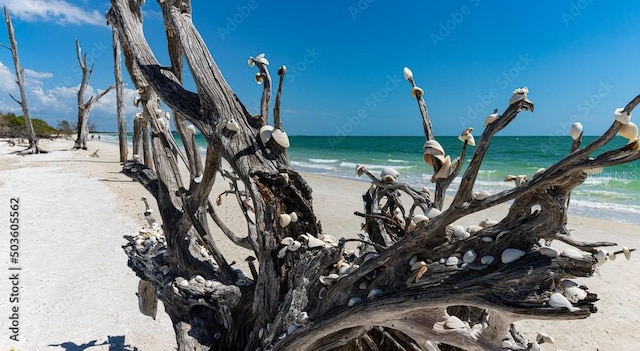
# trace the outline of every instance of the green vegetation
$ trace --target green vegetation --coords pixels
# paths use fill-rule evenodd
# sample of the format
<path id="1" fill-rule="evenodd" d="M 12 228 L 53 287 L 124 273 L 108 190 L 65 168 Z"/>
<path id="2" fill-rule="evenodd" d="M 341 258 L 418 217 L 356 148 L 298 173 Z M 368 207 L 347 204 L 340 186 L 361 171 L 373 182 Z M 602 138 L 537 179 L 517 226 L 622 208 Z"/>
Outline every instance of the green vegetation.
<path id="1" fill-rule="evenodd" d="M 27 132 L 25 122 L 23 116 L 16 116 L 15 114 L 11 113 L 4 114 L 0 113 L 0 137 L 21 138 L 27 138 Z M 48 138 L 59 135 L 60 132 L 56 129 L 48 125 L 48 123 L 40 119 L 32 118 L 32 122 L 35 133 L 38 138 Z"/>

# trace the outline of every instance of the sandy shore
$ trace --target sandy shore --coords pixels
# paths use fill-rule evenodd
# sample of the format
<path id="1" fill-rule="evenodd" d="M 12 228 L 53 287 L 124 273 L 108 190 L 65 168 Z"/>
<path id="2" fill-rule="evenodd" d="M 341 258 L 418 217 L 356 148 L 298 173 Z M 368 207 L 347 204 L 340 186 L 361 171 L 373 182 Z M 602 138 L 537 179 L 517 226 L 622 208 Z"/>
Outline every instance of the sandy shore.
<path id="1" fill-rule="evenodd" d="M 0 217 L 4 233 L 0 243 L 4 276 L 0 284 L 0 327 L 3 337 L 0 341 L 0 351 L 13 347 L 20 350 L 147 350 L 155 351 L 176 350 L 171 322 L 161 308 L 155 321 L 138 313 L 136 293 L 138 279 L 126 264 L 126 257 L 120 248 L 126 242 L 121 236 L 135 232 L 146 223 L 141 214 L 144 208 L 140 198 L 147 195 L 143 188 L 119 173 L 118 145 L 95 141 L 89 144 L 90 151 L 67 151 L 74 144 L 70 141 L 43 142 L 43 147 L 54 152 L 42 155 L 18 156 L 10 153 L 19 149 L 0 141 L 0 202 L 5 208 Z M 620 258 L 601 267 L 600 275 L 580 281 L 600 296 L 599 311 L 587 320 L 571 321 L 523 321 L 516 323 L 528 338 L 532 339 L 539 330 L 555 337 L 556 345 L 543 345 L 543 350 L 636 350 L 640 348 L 640 333 L 635 332 L 640 321 L 640 280 L 637 275 L 640 268 L 639 259 L 635 257 L 629 262 Z M 361 195 L 368 187 L 368 183 L 306 174 L 307 180 L 314 190 L 314 205 L 325 232 L 338 236 L 353 236 L 358 232 L 361 220 L 352 213 L 362 209 Z M 578 239 L 614 241 L 629 247 L 640 248 L 640 226 L 572 216 L 569 223 Z M 20 200 L 19 263 L 15 264 L 9 261 L 8 211 L 11 197 Z M 223 252 L 240 263 L 249 253 L 220 238 L 218 244 Z M 14 304 L 8 299 L 11 292 L 10 267 L 19 267 L 19 304 Z M 16 305 L 19 309 L 19 342 L 8 340 L 11 310 Z M 241 217 L 226 200 L 221 213 L 238 230 L 242 230 Z M 497 218 L 505 208 L 478 214 L 460 224 L 469 225 L 486 217 Z M 101 158 L 87 157 L 97 148 Z M 216 184 L 219 190 L 224 184 Z"/>

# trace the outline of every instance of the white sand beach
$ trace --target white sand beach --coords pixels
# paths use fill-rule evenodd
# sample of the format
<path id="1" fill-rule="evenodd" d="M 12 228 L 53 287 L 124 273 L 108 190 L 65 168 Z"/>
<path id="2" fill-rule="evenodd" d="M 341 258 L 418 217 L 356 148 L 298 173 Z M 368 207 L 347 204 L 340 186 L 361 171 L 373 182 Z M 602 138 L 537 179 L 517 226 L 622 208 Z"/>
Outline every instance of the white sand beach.
<path id="1" fill-rule="evenodd" d="M 72 141 L 42 141 L 42 146 L 51 152 L 47 154 L 20 156 L 11 153 L 21 149 L 0 141 L 0 218 L 3 233 L 0 239 L 0 254 L 3 258 L 0 288 L 0 327 L 3 337 L 0 341 L 0 351 L 13 347 L 17 350 L 146 350 L 154 351 L 175 350 L 176 346 L 171 322 L 160 306 L 156 321 L 138 312 L 136 295 L 138 279 L 127 266 L 127 258 L 120 247 L 126 242 L 122 236 L 133 233 L 146 224 L 141 213 L 145 209 L 140 197 L 148 195 L 145 189 L 120 173 L 117 145 L 98 141 L 89 142 L 89 151 L 71 151 Z M 637 331 L 640 320 L 640 255 L 627 261 L 620 255 L 617 260 L 601 266 L 599 275 L 578 281 L 599 295 L 598 312 L 586 320 L 568 321 L 521 321 L 516 324 L 529 339 L 533 339 L 539 330 L 555 337 L 556 345 L 543 344 L 542 350 L 640 350 L 640 335 Z M 362 209 L 361 195 L 368 187 L 367 183 L 314 175 L 305 175 L 313 190 L 314 206 L 325 232 L 337 236 L 354 236 L 359 230 L 361 220 L 352 213 Z M 640 248 L 640 226 L 583 217 L 571 216 L 569 225 L 577 239 L 588 241 L 612 241 L 631 248 Z M 9 261 L 9 208 L 11 198 L 19 198 L 20 231 L 19 242 L 19 260 L 17 264 Z M 221 236 L 218 241 L 222 251 L 231 258 L 241 263 L 249 252 L 237 248 Z M 12 342 L 8 336 L 13 306 L 19 306 L 19 342 Z M 9 298 L 12 288 L 9 267 L 19 267 L 19 303 L 11 303 Z M 221 216 L 241 226 L 240 213 L 231 213 L 233 207 L 224 207 Z M 500 209 L 478 214 L 473 220 L 498 216 Z M 95 149 L 99 149 L 99 158 L 88 157 Z"/>

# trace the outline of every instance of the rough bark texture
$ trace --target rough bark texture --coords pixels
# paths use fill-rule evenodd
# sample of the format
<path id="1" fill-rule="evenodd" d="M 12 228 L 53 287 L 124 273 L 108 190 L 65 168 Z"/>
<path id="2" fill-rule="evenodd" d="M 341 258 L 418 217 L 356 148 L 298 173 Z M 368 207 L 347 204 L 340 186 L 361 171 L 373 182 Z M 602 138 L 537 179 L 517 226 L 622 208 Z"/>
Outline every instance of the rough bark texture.
<path id="1" fill-rule="evenodd" d="M 23 112 L 23 116 L 25 121 L 25 125 L 27 130 L 27 137 L 29 142 L 28 153 L 37 153 L 44 152 L 44 150 L 40 149 L 38 145 L 38 140 L 33 127 L 24 87 L 24 83 L 23 70 L 20 63 L 16 39 L 15 38 L 15 34 L 8 8 L 4 5 L 5 20 L 11 45 L 10 50 L 11 50 L 15 68 L 17 81 L 20 93 L 20 101 L 10 94 L 10 97 L 20 105 Z"/>
<path id="2" fill-rule="evenodd" d="M 121 162 L 128 160 L 128 146 L 126 126 L 126 118 L 124 104 L 124 97 L 123 95 L 124 87 L 121 64 L 121 55 L 120 46 L 117 33 L 115 26 L 112 30 L 114 65 L 115 84 L 116 94 L 116 113 L 117 117 L 119 141 L 120 159 Z"/>
<path id="3" fill-rule="evenodd" d="M 94 103 L 96 102 L 114 88 L 115 84 L 102 91 L 95 96 L 90 97 L 88 101 L 85 102 L 84 97 L 85 92 L 90 80 L 93 69 L 93 64 L 90 69 L 87 66 L 87 57 L 85 52 L 84 57 L 81 53 L 81 48 L 78 40 L 76 40 L 76 45 L 77 59 L 82 72 L 82 78 L 77 95 L 78 110 L 77 121 L 77 137 L 73 148 L 87 150 L 87 140 L 89 133 L 88 121 L 90 113 Z"/>
<path id="4" fill-rule="evenodd" d="M 565 226 L 569 193 L 586 179 L 584 170 L 634 161 L 640 158 L 637 140 L 619 149 L 597 154 L 597 150 L 612 139 L 622 124 L 617 122 L 601 137 L 515 188 L 495 194 L 473 193 L 475 180 L 492 137 L 524 111 L 534 111 L 525 93 L 516 93 L 502 115 L 485 128 L 450 207 L 443 209 L 444 192 L 461 168 L 470 140 L 463 141 L 460 161 L 454 167 L 443 157 L 428 157 L 434 169 L 435 199 L 428 190 L 417 190 L 396 180 L 391 171 L 378 176 L 359 166 L 357 173 L 370 178 L 372 185 L 364 196 L 366 225 L 358 254 L 344 251 L 345 238 L 338 240 L 323 232 L 314 214 L 310 187 L 289 164 L 279 107 L 286 67 L 280 67 L 273 127 L 267 127 L 271 77 L 263 54 L 249 59 L 264 87 L 260 114 L 253 117 L 230 89 L 191 20 L 191 4 L 187 1 L 161 1 L 172 67 L 161 66 L 144 38 L 139 1 L 111 0 L 108 22 L 117 29 L 129 73 L 140 95 L 141 118 L 151 123 L 154 171 L 137 161 L 125 162 L 123 172 L 141 183 L 157 201 L 162 227 L 149 219 L 150 227 L 128 238 L 125 248 L 130 266 L 144 282 L 144 311 L 153 311 L 153 297 L 149 297 L 148 287 L 153 284 L 173 323 L 179 350 L 470 350 L 535 349 L 535 343 L 527 343 L 511 325 L 519 319 L 582 319 L 595 311 L 596 294 L 587 291 L 585 297 L 561 308 L 549 301 L 553 293 L 567 294 L 561 287 L 571 277 L 589 277 L 594 273 L 598 248 L 615 244 L 606 242 L 590 243 L 573 240 Z M 246 234 L 233 233 L 219 217 L 209 198 L 217 173 L 231 184 L 225 194 L 235 197 L 246 220 Z M 168 127 L 169 117 L 158 106 L 160 98 L 172 109 L 185 145 L 194 146 L 190 122 L 209 142 L 203 169 L 194 149 L 185 156 L 175 145 Z M 253 256 L 248 258 L 250 273 L 234 269 L 218 249 L 209 227 L 211 219 L 234 244 L 253 250 Z M 513 199 L 512 206 L 505 218 L 472 231 L 453 227 L 452 223 L 466 216 Z M 584 251 L 575 257 L 543 254 L 543 243 L 558 239 Z M 412 76 L 408 78 L 419 106 L 427 141 L 436 140 L 422 95 Z M 187 91 L 181 84 L 183 54 L 198 92 Z M 184 184 L 177 167 L 181 160 L 187 163 L 190 183 Z M 640 100 L 640 96 L 632 100 L 621 113 L 630 113 Z M 507 251 L 522 255 L 514 261 L 501 258 Z M 457 261 L 471 251 L 477 257 L 464 263 Z M 222 158 L 228 162 L 230 169 L 222 169 Z"/>

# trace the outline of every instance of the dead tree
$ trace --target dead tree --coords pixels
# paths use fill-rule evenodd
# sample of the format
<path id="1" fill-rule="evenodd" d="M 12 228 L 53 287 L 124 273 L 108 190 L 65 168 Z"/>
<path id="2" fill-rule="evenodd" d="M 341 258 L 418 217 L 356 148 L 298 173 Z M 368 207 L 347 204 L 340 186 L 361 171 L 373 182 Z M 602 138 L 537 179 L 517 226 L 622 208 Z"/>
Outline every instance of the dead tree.
<path id="1" fill-rule="evenodd" d="M 20 63 L 16 39 L 8 8 L 4 6 L 5 21 L 6 23 L 11 45 L 10 47 L 3 46 L 8 49 L 11 50 L 15 67 L 18 87 L 20 92 L 20 101 L 10 94 L 9 94 L 11 98 L 21 106 L 23 113 L 29 144 L 27 151 L 31 153 L 35 153 L 46 152 L 39 148 L 38 141 L 31 119 L 24 87 L 23 70 Z"/>
<path id="2" fill-rule="evenodd" d="M 520 319 L 582 319 L 595 311 L 596 294 L 572 283 L 570 277 L 591 277 L 597 264 L 608 257 L 603 247 L 615 245 L 610 242 L 580 242 L 571 236 L 566 226 L 566 208 L 570 192 L 584 181 L 589 170 L 633 161 L 640 158 L 637 130 L 627 146 L 604 152 L 596 152 L 629 124 L 630 113 L 640 101 L 640 95 L 616 112 L 616 120 L 602 136 L 516 187 L 494 194 L 473 191 L 476 178 L 492 137 L 524 111 L 534 111 L 525 89 L 518 89 L 501 115 L 491 115 L 450 206 L 445 209 L 438 202 L 465 158 L 453 163 L 435 139 L 423 95 L 409 70 L 404 70 L 420 109 L 426 138 L 424 160 L 434 168 L 435 195 L 428 189 L 418 190 L 398 181 L 396 171 L 387 168 L 378 176 L 359 166 L 355 172 L 373 182 L 365 196 L 366 233 L 358 240 L 363 246 L 358 254 L 345 252 L 346 239 L 337 240 L 322 230 L 313 210 L 310 187 L 290 165 L 286 150 L 289 143 L 279 111 L 286 66 L 280 66 L 272 126 L 268 115 L 272 84 L 266 56 L 249 57 L 249 66 L 257 68 L 256 81 L 264 86 L 260 111 L 253 116 L 237 98 L 222 75 L 191 20 L 190 1 L 161 1 L 172 66 L 160 65 L 143 35 L 140 1 L 114 0 L 106 18 L 118 31 L 128 71 L 140 95 L 144 117 L 151 125 L 155 172 L 138 162 L 125 162 L 123 172 L 142 183 L 158 203 L 162 227 L 149 218 L 149 227 L 130 237 L 124 248 L 132 268 L 142 281 L 139 292 L 141 311 L 155 317 L 157 297 L 161 300 L 174 325 L 179 350 L 472 350 L 535 349 L 535 342 L 528 343 L 510 325 Z M 185 144 L 192 143 L 196 127 L 208 142 L 205 163 L 201 174 L 193 156 L 184 157 L 168 134 L 167 117 L 159 108 L 159 98 L 193 125 L 186 128 Z M 221 174 L 231 185 L 225 193 L 234 196 L 243 212 L 247 232 L 240 236 L 225 225 L 209 198 L 217 174 Z M 254 252 L 247 260 L 251 272 L 235 269 L 221 253 L 212 236 L 209 219 L 218 226 L 229 241 Z M 471 214 L 513 200 L 510 210 L 501 221 L 483 221 L 482 226 L 463 228 L 451 225 Z M 198 92 L 187 91 L 180 83 L 183 54 Z M 557 239 L 577 248 L 560 252 L 544 244 Z M 469 128 L 462 133 L 462 155 L 475 141 Z M 177 164 L 186 161 L 190 184 L 184 184 Z M 227 161 L 231 169 L 223 169 L 222 158 Z M 399 193 L 411 201 L 402 204 Z"/>
<path id="3" fill-rule="evenodd" d="M 120 161 L 123 162 L 128 159 L 128 147 L 126 125 L 126 118 L 125 113 L 123 92 L 124 90 L 124 84 L 122 75 L 121 58 L 120 46 L 117 34 L 117 28 L 112 28 L 113 49 L 114 63 L 115 86 L 116 92 L 116 113 L 117 117 L 119 141 Z"/>
<path id="4" fill-rule="evenodd" d="M 77 95 L 78 110 L 77 131 L 77 137 L 73 148 L 87 150 L 87 145 L 86 145 L 89 132 L 88 121 L 90 113 L 94 103 L 95 103 L 112 89 L 115 87 L 115 83 L 96 95 L 89 98 L 89 100 L 85 102 L 84 95 L 93 71 L 93 63 L 89 69 L 87 66 L 87 54 L 82 55 L 79 42 L 76 38 L 76 45 L 77 59 L 82 72 L 82 78 Z"/>

